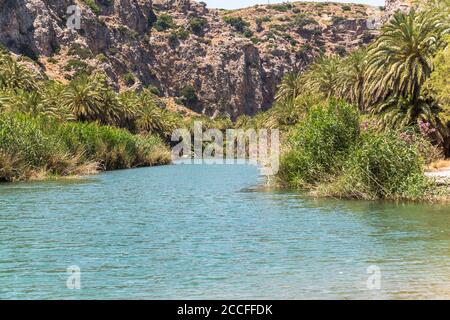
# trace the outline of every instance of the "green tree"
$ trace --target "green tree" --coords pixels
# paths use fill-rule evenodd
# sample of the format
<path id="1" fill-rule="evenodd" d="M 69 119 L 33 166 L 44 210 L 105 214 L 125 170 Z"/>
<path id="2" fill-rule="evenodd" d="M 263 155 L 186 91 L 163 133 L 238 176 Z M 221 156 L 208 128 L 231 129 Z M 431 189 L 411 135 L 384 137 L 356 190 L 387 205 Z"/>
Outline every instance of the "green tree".
<path id="1" fill-rule="evenodd" d="M 275 98 L 277 102 L 286 104 L 291 105 L 294 101 L 302 92 L 302 78 L 300 74 L 292 73 L 288 73 L 290 74 L 285 75 L 280 84 L 277 91 Z"/>
<path id="2" fill-rule="evenodd" d="M 341 58 L 337 56 L 329 56 L 331 57 L 322 56 L 317 60 L 303 76 L 304 82 L 304 90 L 311 92 L 315 92 L 323 94 L 327 98 L 334 96 L 336 96 L 338 79 L 341 65 Z"/>
<path id="3" fill-rule="evenodd" d="M 168 14 L 163 14 L 159 16 L 158 15 L 155 25 L 155 29 L 158 31 L 162 32 L 175 27 L 175 24 L 172 17 Z"/>
<path id="4" fill-rule="evenodd" d="M 11 90 L 21 89 L 29 91 L 36 90 L 38 89 L 38 85 L 37 76 L 30 69 L 14 60 L 7 54 L 0 54 L 0 89 L 13 89 Z"/>
<path id="5" fill-rule="evenodd" d="M 100 93 L 95 82 L 86 75 L 83 75 L 78 78 L 72 80 L 61 95 L 61 103 L 71 111 L 77 120 L 82 121 L 94 121 L 99 118 L 101 111 L 101 102 L 102 104 Z"/>
<path id="6" fill-rule="evenodd" d="M 379 101 L 390 95 L 406 97 L 411 96 L 413 101 L 417 101 L 420 96 L 422 85 L 432 72 L 432 59 L 437 50 L 442 46 L 442 37 L 448 30 L 448 26 L 443 20 L 442 16 L 428 12 L 420 13 L 411 10 L 410 14 L 397 13 L 389 23 L 385 25 L 380 36 L 369 50 L 367 71 L 368 85 L 368 90 L 372 96 L 373 101 Z"/>
<path id="7" fill-rule="evenodd" d="M 438 52 L 436 56 L 433 61 L 434 66 L 434 70 L 431 74 L 430 78 L 427 82 L 427 89 L 431 92 L 433 96 L 443 109 L 443 113 L 441 114 L 441 118 L 446 122 L 450 122 L 450 53 L 450 36 L 446 37 L 447 44 L 445 48 Z"/>
<path id="8" fill-rule="evenodd" d="M 243 33 L 248 29 L 249 25 L 249 23 L 245 21 L 242 17 L 235 17 L 225 16 L 224 18 L 223 16 L 223 21 L 233 27 L 235 31 L 242 33 Z"/>
<path id="9" fill-rule="evenodd" d="M 120 106 L 120 118 L 119 116 L 120 121 L 119 125 L 123 127 L 127 127 L 130 129 L 134 129 L 135 125 L 134 123 L 139 112 L 140 104 L 139 98 L 135 91 L 128 90 L 122 92 L 118 95 L 118 99 Z"/>
<path id="10" fill-rule="evenodd" d="M 192 106 L 198 102 L 198 98 L 194 88 L 192 86 L 188 85 L 182 89 L 181 93 L 183 100 L 184 104 L 188 106 Z"/>
<path id="11" fill-rule="evenodd" d="M 190 29 L 193 33 L 197 35 L 201 35 L 202 34 L 204 29 L 207 25 L 207 21 L 205 18 L 193 17 L 189 19 L 189 25 Z"/>
<path id="12" fill-rule="evenodd" d="M 361 49 L 354 52 L 345 58 L 340 65 L 341 70 L 338 74 L 336 86 L 336 90 L 337 96 L 344 99 L 353 104 L 358 106 L 360 110 L 365 110 L 367 106 L 364 98 L 365 86 L 366 57 L 366 53 L 365 49 Z"/>
<path id="13" fill-rule="evenodd" d="M 99 120 L 103 124 L 115 125 L 119 125 L 121 121 L 121 106 L 117 94 L 111 87 L 108 83 L 107 76 L 104 74 L 98 74 L 91 78 L 92 84 L 95 88 L 95 91 L 98 92 L 99 98 L 99 108 L 100 112 L 96 120 Z"/>
<path id="14" fill-rule="evenodd" d="M 449 31 L 448 22 L 444 16 L 430 11 L 425 11 L 418 13 L 411 9 L 410 14 L 397 13 L 389 23 L 385 25 L 380 36 L 368 51 L 368 61 L 366 73 L 367 83 L 366 93 L 368 100 L 374 104 L 373 113 L 381 115 L 380 124 L 384 127 L 392 126 L 399 127 L 414 125 L 420 120 L 430 122 L 442 135 L 446 133 L 438 116 L 439 108 L 433 101 L 422 95 L 424 82 L 430 77 L 433 67 L 433 57 L 443 44 L 443 35 Z"/>
<path id="15" fill-rule="evenodd" d="M 61 96 L 65 89 L 65 85 L 62 84 L 56 81 L 48 81 L 42 86 L 42 90 L 40 92 L 42 98 L 43 112 L 44 114 L 49 115 L 58 119 L 62 121 L 70 121 L 75 120 L 75 118 L 68 108 L 63 104 L 61 102 Z"/>

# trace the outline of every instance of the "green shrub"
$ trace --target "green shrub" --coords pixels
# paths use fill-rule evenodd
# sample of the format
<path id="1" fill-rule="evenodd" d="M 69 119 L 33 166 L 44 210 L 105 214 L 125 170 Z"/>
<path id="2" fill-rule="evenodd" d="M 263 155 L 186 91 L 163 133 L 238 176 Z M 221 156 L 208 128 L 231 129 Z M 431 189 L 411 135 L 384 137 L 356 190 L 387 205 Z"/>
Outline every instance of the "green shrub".
<path id="1" fill-rule="evenodd" d="M 193 17 L 189 19 L 189 27 L 192 32 L 197 35 L 201 35 L 202 34 L 204 29 L 207 25 L 207 21 L 205 18 Z"/>
<path id="2" fill-rule="evenodd" d="M 256 23 L 261 23 L 261 24 L 265 22 L 269 22 L 273 19 L 269 16 L 264 16 L 260 18 L 258 18 L 256 19 Z"/>
<path id="3" fill-rule="evenodd" d="M 91 10 L 94 14 L 99 15 L 101 11 L 100 12 L 100 7 L 96 4 L 95 0 L 83 0 L 83 1 Z"/>
<path id="4" fill-rule="evenodd" d="M 332 103 L 328 106 L 321 105 L 312 107 L 304 120 L 294 127 L 293 132 L 288 140 L 289 150 L 282 156 L 279 177 L 283 183 L 289 186 L 299 188 L 307 187 L 325 181 L 329 181 L 334 176 L 339 173 L 351 149 L 357 140 L 359 130 L 358 115 L 358 111 L 352 106 L 342 103 Z"/>
<path id="5" fill-rule="evenodd" d="M 243 34 L 246 38 L 251 38 L 253 36 L 253 32 L 250 30 L 248 29 L 244 31 Z"/>
<path id="6" fill-rule="evenodd" d="M 232 26 L 236 31 L 242 33 L 246 31 L 249 26 L 249 23 L 244 20 L 240 17 L 233 17 L 225 16 L 224 18 L 223 16 L 223 21 L 228 24 Z"/>
<path id="7" fill-rule="evenodd" d="M 92 51 L 88 48 L 83 46 L 83 45 L 76 43 L 71 45 L 68 51 L 68 54 L 72 56 L 77 56 L 82 59 L 86 59 L 94 57 Z"/>
<path id="8" fill-rule="evenodd" d="M 96 58 L 99 61 L 103 63 L 105 63 L 109 61 L 107 56 L 105 54 L 101 53 L 97 55 Z"/>
<path id="9" fill-rule="evenodd" d="M 123 79 L 126 85 L 130 86 L 135 84 L 135 78 L 133 74 L 134 73 L 128 72 L 125 75 L 124 73 Z"/>
<path id="10" fill-rule="evenodd" d="M 157 96 L 162 96 L 162 94 L 159 88 L 153 85 L 149 85 L 147 88 L 151 93 Z"/>
<path id="11" fill-rule="evenodd" d="M 187 30 L 181 29 L 177 32 L 177 34 L 178 38 L 182 40 L 186 40 L 189 39 L 190 34 Z"/>
<path id="12" fill-rule="evenodd" d="M 7 152 L 15 157 L 19 158 L 24 162 L 28 164 L 33 168 L 38 168 L 47 164 L 52 152 L 66 151 L 63 145 L 59 145 L 58 137 L 46 135 L 42 130 L 42 119 L 29 117 L 29 116 L 18 114 L 14 116 L 0 115 L 0 148 L 3 152 Z"/>
<path id="13" fill-rule="evenodd" d="M 352 11 L 352 8 L 351 7 L 347 5 L 344 5 L 341 7 L 343 11 Z"/>
<path id="14" fill-rule="evenodd" d="M 194 105 L 198 100 L 195 90 L 192 86 L 188 85 L 184 87 L 181 92 L 183 104 L 190 106 Z"/>
<path id="15" fill-rule="evenodd" d="M 338 24 L 346 20 L 345 19 L 345 18 L 341 16 L 333 16 L 332 19 L 332 23 L 334 24 Z"/>
<path id="16" fill-rule="evenodd" d="M 155 28 L 156 30 L 161 32 L 164 31 L 171 29 L 175 27 L 175 24 L 172 17 L 168 14 L 163 14 L 159 16 L 158 16 L 155 24 Z"/>
<path id="17" fill-rule="evenodd" d="M 281 184 L 289 187 L 313 190 L 316 195 L 343 198 L 351 198 L 371 200 L 384 199 L 398 200 L 402 199 L 413 200 L 424 200 L 432 191 L 434 183 L 424 176 L 424 159 L 430 152 L 430 144 L 423 139 L 420 135 L 413 132 L 399 132 L 395 131 L 377 132 L 370 128 L 361 127 L 365 130 L 360 132 L 359 117 L 356 108 L 346 104 L 333 102 L 328 105 L 312 107 L 307 113 L 306 117 L 293 128 L 288 138 L 287 148 L 281 157 L 280 170 L 278 174 Z"/>
<path id="18" fill-rule="evenodd" d="M 173 42 L 173 41 L 180 40 L 185 40 L 189 39 L 190 34 L 189 33 L 187 30 L 181 29 L 176 30 L 172 31 L 170 35 L 169 36 L 169 40 Z"/>
<path id="19" fill-rule="evenodd" d="M 70 59 L 66 64 L 64 67 L 65 72 L 66 71 L 74 71 L 74 75 L 70 78 L 75 78 L 84 75 L 88 75 L 92 74 L 93 68 L 93 67 L 89 65 L 85 62 L 78 59 Z"/>
<path id="20" fill-rule="evenodd" d="M 117 55 L 118 51 L 118 49 L 113 47 L 109 47 L 111 48 L 108 48 L 108 52 L 109 54 L 114 56 Z"/>
<path id="21" fill-rule="evenodd" d="M 88 76 L 92 75 L 94 69 L 95 68 L 82 61 L 76 60 L 69 60 L 66 66 L 65 65 L 65 70 L 70 71 L 75 71 L 72 75 L 67 78 L 70 80 L 75 79 L 82 76 Z"/>
<path id="22" fill-rule="evenodd" d="M 272 5 L 271 8 L 277 11 L 284 12 L 285 12 L 293 8 L 293 5 L 285 2 L 286 3 Z"/>
<path id="23" fill-rule="evenodd" d="M 332 184 L 323 186 L 318 192 L 325 195 L 343 198 L 353 198 L 373 200 L 378 199 L 420 199 L 426 195 L 430 187 L 430 183 L 424 175 L 423 170 L 423 162 L 416 145 L 402 139 L 398 132 L 390 131 L 383 133 L 370 132 L 362 134 L 360 143 L 354 148 L 345 165 L 342 175 Z"/>
<path id="24" fill-rule="evenodd" d="M 146 137 L 134 135 L 125 130 L 107 126 L 102 126 L 92 123 L 68 123 L 59 127 L 57 131 L 67 145 L 70 146 L 72 152 L 76 152 L 80 149 L 84 150 L 86 159 L 100 163 L 104 170 L 112 170 L 122 168 L 129 168 L 139 166 L 152 165 L 151 153 L 157 151 L 156 147 L 165 151 L 162 141 L 157 136 L 150 136 Z"/>
<path id="25" fill-rule="evenodd" d="M 318 22 L 310 16 L 302 13 L 303 14 L 298 14 L 294 17 L 294 21 L 292 23 L 291 21 L 291 26 L 298 28 L 302 28 L 308 25 L 318 25 Z"/>
<path id="26" fill-rule="evenodd" d="M 256 37 L 253 37 L 249 40 L 251 40 L 253 44 L 257 44 L 260 43 L 261 40 L 260 39 Z"/>

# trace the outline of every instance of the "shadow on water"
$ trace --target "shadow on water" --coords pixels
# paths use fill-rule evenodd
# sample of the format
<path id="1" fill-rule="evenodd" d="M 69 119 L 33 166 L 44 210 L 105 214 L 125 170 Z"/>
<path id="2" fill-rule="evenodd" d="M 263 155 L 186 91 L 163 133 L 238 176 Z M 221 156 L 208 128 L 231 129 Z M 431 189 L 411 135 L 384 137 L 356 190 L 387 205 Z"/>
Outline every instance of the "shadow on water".
<path id="1" fill-rule="evenodd" d="M 39 193 L 52 192 L 66 188 L 82 186 L 89 185 L 93 183 L 97 183 L 101 180 L 95 176 L 90 176 L 88 177 L 62 178 L 39 181 L 18 182 L 10 183 L 0 183 L 0 196 L 9 194 L 32 193 L 37 192 Z"/>

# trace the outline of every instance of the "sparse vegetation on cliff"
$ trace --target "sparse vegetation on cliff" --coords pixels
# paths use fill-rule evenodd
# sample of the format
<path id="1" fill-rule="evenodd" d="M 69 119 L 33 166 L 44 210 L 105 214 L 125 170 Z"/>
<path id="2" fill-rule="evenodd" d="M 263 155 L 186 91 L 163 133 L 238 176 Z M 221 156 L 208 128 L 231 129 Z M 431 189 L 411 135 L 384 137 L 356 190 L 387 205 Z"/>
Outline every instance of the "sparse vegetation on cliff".
<path id="1" fill-rule="evenodd" d="M 19 1 L 10 13 L 5 7 L 0 8 L 0 16 L 4 17 L 0 42 L 16 53 L 24 53 L 33 58 L 49 77 L 63 82 L 77 78 L 81 73 L 94 74 L 105 71 L 116 89 L 125 90 L 130 87 L 140 90 L 151 84 L 156 85 L 164 96 L 176 95 L 186 84 L 195 85 L 198 100 L 192 108 L 196 111 L 211 116 L 219 113 L 228 114 L 234 119 L 243 113 L 253 115 L 272 104 L 276 86 L 286 72 L 302 70 L 322 52 L 326 53 L 351 51 L 367 42 L 377 31 L 368 29 L 366 23 L 368 6 L 351 5 L 352 11 L 344 11 L 341 4 L 331 3 L 296 2 L 274 5 L 261 5 L 235 10 L 221 10 L 208 8 L 195 1 L 141 1 L 121 0 L 119 5 L 113 1 L 78 1 L 83 13 L 82 29 L 72 32 L 65 26 L 68 16 L 61 2 L 56 0 L 38 0 L 27 6 L 28 1 Z M 324 17 L 331 14 L 343 17 L 345 23 L 339 27 Z M 10 15 L 17 17 L 9 23 L 4 23 Z M 17 33 L 16 30 L 34 30 L 25 34 Z M 31 16 L 43 23 L 34 25 Z M 223 69 L 224 65 L 234 65 Z"/>

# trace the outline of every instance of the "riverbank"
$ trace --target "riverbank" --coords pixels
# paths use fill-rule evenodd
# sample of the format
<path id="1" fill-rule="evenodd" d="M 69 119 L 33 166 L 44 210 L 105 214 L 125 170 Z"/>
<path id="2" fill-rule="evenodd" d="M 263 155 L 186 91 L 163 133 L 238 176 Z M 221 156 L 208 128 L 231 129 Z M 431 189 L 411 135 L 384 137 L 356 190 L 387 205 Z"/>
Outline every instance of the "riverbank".
<path id="1" fill-rule="evenodd" d="M 431 171 L 427 171 L 425 174 L 428 178 L 433 180 L 436 186 L 436 195 L 437 201 L 442 202 L 450 202 L 450 167 L 443 167 L 436 170 Z M 449 164 L 450 161 L 442 161 Z"/>
<path id="2" fill-rule="evenodd" d="M 436 179 L 437 183 L 441 185 L 446 185 L 450 187 L 450 160 L 443 160 L 433 163 L 427 167 L 427 170 L 426 175 L 430 178 Z"/>
<path id="3" fill-rule="evenodd" d="M 332 99 L 309 107 L 303 118 L 289 132 L 284 142 L 284 148 L 280 163 L 278 178 L 279 184 L 286 187 L 310 192 L 316 196 L 344 199 L 412 201 L 438 201 L 449 194 L 438 187 L 435 180 L 425 176 L 425 164 L 434 147 L 419 134 L 412 130 L 378 130 L 365 124 L 356 108 L 349 104 Z"/>
<path id="4" fill-rule="evenodd" d="M 0 182 L 8 182 L 30 180 L 39 180 L 56 177 L 78 176 L 96 173 L 102 171 L 168 164 L 171 160 L 169 149 L 160 138 L 154 135 L 134 135 L 126 130 L 92 123 L 70 122 L 63 122 L 47 117 L 34 117 L 24 114 L 0 114 Z"/>

